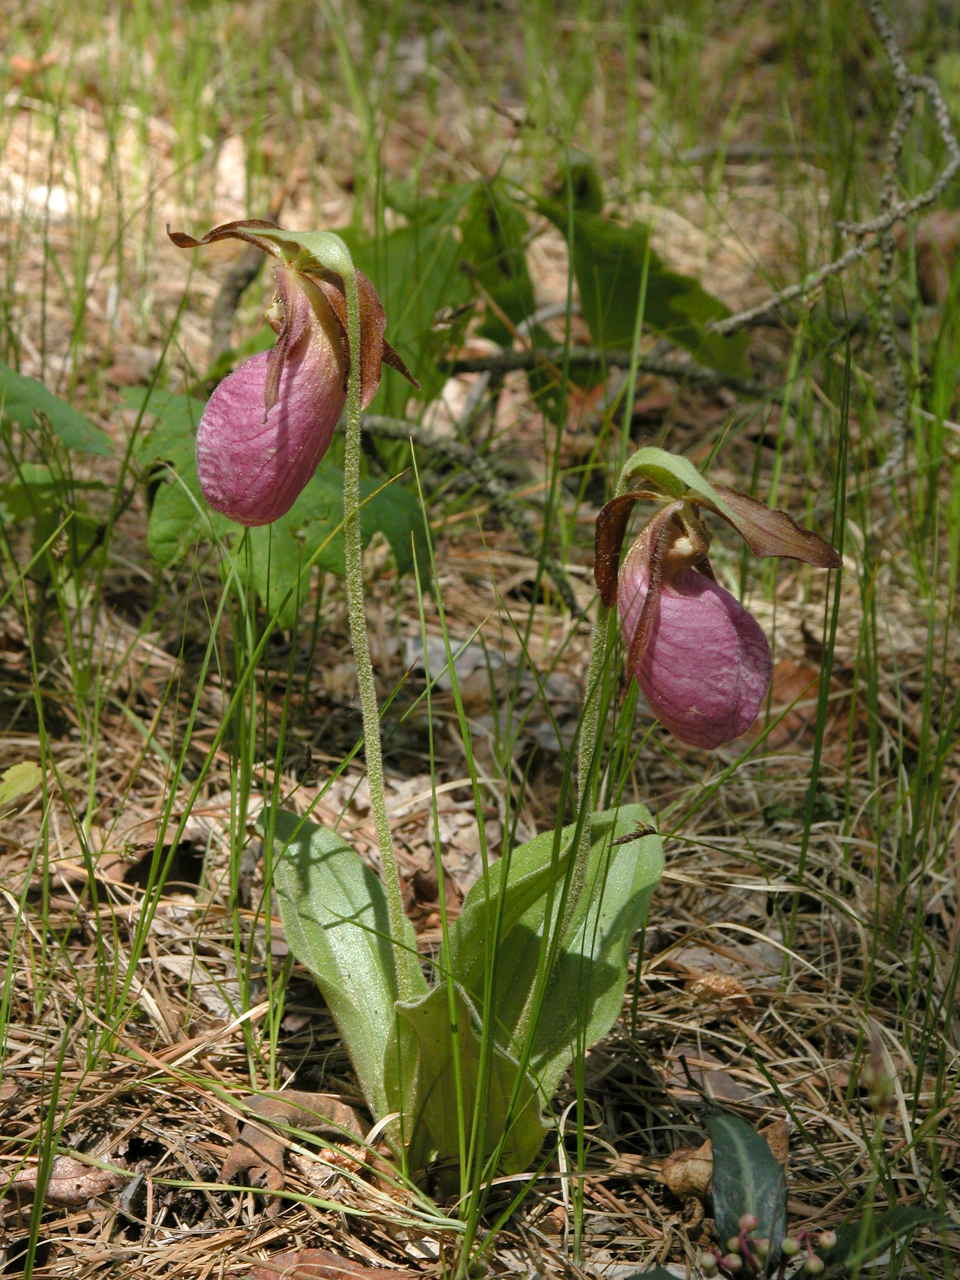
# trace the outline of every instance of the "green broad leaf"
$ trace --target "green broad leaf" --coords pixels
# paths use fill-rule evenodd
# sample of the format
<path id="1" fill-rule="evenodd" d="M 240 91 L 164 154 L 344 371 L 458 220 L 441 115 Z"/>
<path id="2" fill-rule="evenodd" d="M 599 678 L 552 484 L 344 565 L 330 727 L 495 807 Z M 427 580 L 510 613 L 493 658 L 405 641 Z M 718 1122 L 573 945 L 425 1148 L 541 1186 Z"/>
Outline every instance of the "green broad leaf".
<path id="1" fill-rule="evenodd" d="M 199 542 L 227 534 L 235 525 L 208 507 L 202 495 L 196 470 L 195 437 L 205 404 L 194 397 L 166 392 L 153 392 L 146 401 L 141 390 L 129 389 L 122 397 L 129 407 L 153 417 L 153 427 L 136 443 L 135 454 L 137 461 L 155 477 L 158 464 L 166 464 L 167 474 L 154 493 L 148 522 L 147 541 L 150 554 L 164 568 L 176 562 Z"/>
<path id="2" fill-rule="evenodd" d="M 602 212 L 604 201 L 604 194 L 602 182 L 598 168 L 590 156 L 576 149 L 570 149 L 554 186 L 555 194 L 565 200 L 568 192 L 575 211 L 598 214 Z"/>
<path id="3" fill-rule="evenodd" d="M 57 473 L 44 464 L 22 463 L 10 483 L 0 484 L 0 525 L 15 522 L 30 524 L 32 552 L 30 576 L 37 581 L 68 577 L 95 552 L 103 541 L 104 527 L 102 521 L 88 510 L 82 500 L 81 494 L 95 491 L 104 492 L 109 488 L 103 481 L 79 481 L 67 475 Z"/>
<path id="4" fill-rule="evenodd" d="M 503 315 L 516 326 L 533 315 L 536 308 L 535 293 L 526 262 L 525 249 L 528 226 L 527 217 L 505 192 L 500 182 L 476 182 L 468 203 L 461 229 L 463 259 L 471 274 Z M 511 345 L 514 334 L 495 309 L 490 309 L 479 332 L 500 344 Z"/>
<path id="5" fill-rule="evenodd" d="M 195 436 L 205 406 L 203 401 L 191 396 L 160 391 L 155 391 L 146 398 L 141 390 L 133 388 L 125 391 L 121 397 L 130 408 L 152 417 L 155 423 L 148 432 L 140 438 L 135 448 L 135 456 L 141 465 L 148 466 L 157 462 L 170 462 L 181 472 L 185 472 L 191 462 L 195 465 Z"/>
<path id="6" fill-rule="evenodd" d="M 0 415 L 25 427 L 33 425 L 35 413 L 41 415 L 66 447 L 78 452 L 106 456 L 112 453 L 113 447 L 109 436 L 86 417 L 34 379 L 19 374 L 0 362 Z"/>
<path id="7" fill-rule="evenodd" d="M 470 1137 L 475 1114 L 479 1121 L 478 1140 L 482 1160 L 497 1156 L 496 1170 L 509 1175 L 526 1171 L 539 1153 L 547 1129 L 540 1116 L 536 1086 L 515 1059 L 495 1044 L 485 1056 L 483 1049 L 484 1032 L 472 1002 L 461 986 L 442 984 L 419 999 L 397 1003 L 398 1025 L 392 1028 L 385 1059 L 385 1075 L 391 1108 L 402 1113 L 411 1167 L 418 1172 L 434 1157 L 445 1163 L 456 1163 Z"/>
<path id="8" fill-rule="evenodd" d="M 450 226 L 457 220 L 465 204 L 473 193 L 475 184 L 471 182 L 451 185 L 442 189 L 438 194 L 427 193 L 421 187 L 418 181 L 412 178 L 402 178 L 394 181 L 387 180 L 385 184 L 384 200 L 389 207 L 402 215 L 409 223 L 423 225 L 430 223 L 439 223 Z"/>
<path id="9" fill-rule="evenodd" d="M 707 330 L 710 322 L 730 316 L 730 310 L 693 277 L 670 271 L 651 247 L 649 226 L 638 222 L 623 226 L 587 209 L 569 210 L 563 201 L 538 201 L 539 208 L 567 238 L 585 320 L 596 345 L 612 349 L 632 346 L 639 304 L 644 303 L 643 324 L 688 350 L 699 362 L 732 376 L 748 376 L 746 355 L 749 338 L 743 333 L 725 337 Z"/>
<path id="10" fill-rule="evenodd" d="M 732 522 L 736 524 L 736 516 L 715 487 L 706 480 L 692 462 L 683 455 L 675 454 L 654 446 L 645 446 L 638 450 L 627 459 L 621 471 L 619 488 L 630 487 L 640 476 L 656 484 L 667 493 L 676 498 L 684 497 L 690 491 L 709 501 L 716 510 Z"/>
<path id="11" fill-rule="evenodd" d="M 151 509 L 147 533 L 148 549 L 158 564 L 166 567 L 178 561 L 197 543 L 228 534 L 232 526 L 224 517 L 208 508 L 202 496 L 194 467 L 181 470 L 171 466 L 166 480 L 158 489 Z"/>
<path id="12" fill-rule="evenodd" d="M 533 1041 L 529 1067 L 547 1101 L 552 1095 L 579 1042 L 593 1043 L 609 1031 L 619 1014 L 626 985 L 629 950 L 634 935 L 644 924 L 651 892 L 663 872 L 661 837 L 651 832 L 652 818 L 645 805 L 628 804 L 590 816 L 590 850 L 583 892 L 547 982 Z M 449 969 L 478 1006 L 482 1006 L 486 958 L 495 944 L 492 1009 L 495 1036 L 514 1055 L 523 1052 L 521 1018 L 536 977 L 541 949 L 546 946 L 547 914 L 552 892 L 554 916 L 563 878 L 567 874 L 577 827 L 571 824 L 559 833 L 545 832 L 502 859 L 468 892 L 461 916 L 450 929 Z"/>
<path id="13" fill-rule="evenodd" d="M 401 418 L 412 393 L 425 402 L 435 399 L 448 375 L 438 366 L 440 355 L 459 342 L 469 316 L 462 314 L 449 324 L 441 325 L 437 319 L 471 300 L 472 293 L 468 279 L 460 269 L 461 247 L 452 231 L 452 218 L 459 206 L 451 205 L 450 226 L 442 222 L 414 223 L 375 238 L 344 232 L 358 268 L 375 281 L 386 312 L 391 342 L 421 384 L 417 393 L 401 378 L 386 372 L 376 401 L 377 411 Z"/>
<path id="14" fill-rule="evenodd" d="M 293 955 L 310 970 L 336 1022 L 369 1107 L 378 1120 L 388 1113 L 388 1102 L 384 1079 L 384 1048 L 393 1032 L 398 991 L 385 893 L 377 876 L 339 835 L 279 809 L 272 814 L 276 845 L 274 884 L 286 937 Z M 417 960 L 412 926 L 406 921 L 402 938 L 396 940 L 414 983 L 425 992 L 427 988 Z M 260 821 L 261 830 L 268 830 L 272 815 L 265 814 Z"/>
<path id="15" fill-rule="evenodd" d="M 461 229 L 461 257 L 471 279 L 481 287 L 488 301 L 485 319 L 479 330 L 482 335 L 508 347 L 513 344 L 516 328 L 536 312 L 536 298 L 525 255 L 529 226 L 526 212 L 513 201 L 502 182 L 493 181 L 474 184 Z M 556 370 L 547 365 L 538 365 L 527 372 L 530 390 L 541 412 L 556 423 L 565 423 L 567 415 L 566 397 Z M 540 325 L 535 325 L 528 336 L 535 349 L 554 346 L 553 337 Z M 603 369 L 584 366 L 571 375 L 581 384 L 590 385 L 603 377 Z"/>
<path id="16" fill-rule="evenodd" d="M 857 1269 L 895 1245 L 902 1239 L 920 1227 L 930 1225 L 948 1225 L 949 1221 L 942 1212 L 919 1205 L 899 1205 L 869 1217 L 862 1214 L 837 1228 L 837 1243 L 831 1251 L 820 1251 L 829 1266 L 840 1266 L 849 1270 Z"/>
<path id="17" fill-rule="evenodd" d="M 739 1222 L 742 1215 L 748 1213 L 756 1216 L 758 1223 L 755 1234 L 770 1239 L 770 1250 L 766 1263 L 767 1274 L 777 1266 L 786 1223 L 786 1182 L 783 1166 L 777 1161 L 764 1138 L 738 1116 L 730 1112 L 712 1111 L 705 1120 L 713 1151 L 712 1195 L 718 1238 L 724 1240 L 739 1233 Z"/>
<path id="18" fill-rule="evenodd" d="M 449 966 L 451 974 L 470 989 L 479 990 L 483 980 L 483 968 L 493 937 L 507 937 L 528 912 L 542 904 L 551 890 L 557 890 L 570 865 L 575 827 L 567 827 L 558 835 L 552 831 L 545 832 L 515 849 L 490 867 L 488 873 L 472 886 L 465 898 L 461 913 L 449 930 Z"/>
<path id="19" fill-rule="evenodd" d="M 21 463 L 12 481 L 0 485 L 0 508 L 4 519 L 27 520 L 51 515 L 58 522 L 67 514 L 75 515 L 76 497 L 80 492 L 105 491 L 108 486 L 101 481 L 77 481 L 71 477 L 57 474 L 44 464 Z"/>
<path id="20" fill-rule="evenodd" d="M 38 787 L 42 780 L 42 771 L 36 763 L 29 761 L 24 761 L 6 768 L 0 775 L 0 813 L 9 808 L 17 801 L 28 795 Z"/>
<path id="21" fill-rule="evenodd" d="M 270 525 L 249 529 L 250 558 L 238 553 L 236 571 L 249 578 L 266 610 L 276 616 L 280 627 L 293 627 L 309 589 L 309 575 L 313 566 L 343 576 L 345 572 L 345 551 L 343 535 L 343 471 L 331 461 L 324 460 L 288 513 Z M 422 509 L 413 494 L 395 481 L 384 485 L 362 478 L 360 516 L 362 543 L 367 545 L 375 533 L 383 533 L 389 542 L 399 573 L 410 572 L 417 561 L 422 567 L 428 564 L 427 535 Z"/>

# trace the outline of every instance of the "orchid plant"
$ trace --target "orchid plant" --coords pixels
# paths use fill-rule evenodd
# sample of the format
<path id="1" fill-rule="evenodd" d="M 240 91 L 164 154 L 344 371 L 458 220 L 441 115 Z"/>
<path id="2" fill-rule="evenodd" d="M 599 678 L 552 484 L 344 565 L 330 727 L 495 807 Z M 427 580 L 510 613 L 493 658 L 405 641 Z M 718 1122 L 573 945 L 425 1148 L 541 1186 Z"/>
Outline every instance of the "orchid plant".
<path id="1" fill-rule="evenodd" d="M 790 555 L 828 568 L 840 563 L 829 545 L 749 497 L 710 485 L 687 460 L 654 448 L 639 451 L 625 467 L 616 495 L 597 520 L 596 580 L 601 594 L 579 741 L 576 821 L 504 850 L 467 894 L 460 917 L 445 925 L 442 949 L 428 981 L 404 905 L 384 793 L 379 717 L 365 623 L 359 527 L 360 414 L 377 388 L 382 362 L 408 372 L 383 337 L 385 318 L 374 288 L 355 268 L 345 244 L 332 233 L 291 233 L 263 221 L 220 226 L 199 240 L 173 232 L 174 243 L 192 249 L 230 236 L 253 243 L 278 259 L 277 298 L 268 316 L 279 337 L 274 349 L 243 362 L 213 393 L 198 429 L 197 451 L 202 490 L 216 509 L 249 526 L 274 521 L 288 508 L 323 454 L 341 412 L 346 411 L 345 531 L 350 629 L 363 714 L 364 748 L 383 879 L 378 878 L 341 835 L 279 808 L 268 808 L 262 821 L 266 839 L 282 846 L 274 885 L 290 950 L 311 970 L 338 1025 L 370 1110 L 415 1176 L 436 1162 L 458 1172 L 461 1189 L 477 1186 L 497 1173 L 521 1173 L 538 1157 L 546 1130 L 542 1115 L 573 1056 L 607 1033 L 622 1009 L 632 937 L 642 925 L 663 865 L 662 843 L 646 805 L 626 802 L 598 811 L 602 676 L 609 658 L 607 614 L 618 606 L 628 665 L 663 724 L 682 741 L 710 749 L 745 732 L 760 711 L 770 679 L 770 650 L 757 622 L 713 578 L 701 512 L 710 510 L 732 524 L 758 555 Z M 641 499 L 658 506 L 619 563 L 630 513 Z"/>

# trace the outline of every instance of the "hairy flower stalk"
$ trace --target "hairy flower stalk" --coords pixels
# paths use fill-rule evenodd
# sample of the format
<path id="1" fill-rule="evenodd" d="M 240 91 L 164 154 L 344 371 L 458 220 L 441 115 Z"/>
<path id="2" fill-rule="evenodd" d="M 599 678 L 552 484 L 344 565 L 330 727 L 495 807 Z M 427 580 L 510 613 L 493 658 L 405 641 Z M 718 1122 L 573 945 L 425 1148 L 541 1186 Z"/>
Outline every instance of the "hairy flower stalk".
<path id="1" fill-rule="evenodd" d="M 371 801 L 377 833 L 381 863 L 385 879 L 391 938 L 401 939 L 404 914 L 399 868 L 393 846 L 385 794 L 379 714 L 367 629 L 365 611 L 360 518 L 360 474 L 362 397 L 359 361 L 353 363 L 349 379 L 344 464 L 344 521 L 345 573 L 351 641 L 355 660 L 364 732 L 364 749 Z M 395 943 L 393 948 L 399 999 L 411 999 L 417 991 L 413 975 L 420 970 L 417 957 Z M 360 308 L 356 273 L 346 271 L 348 331 L 351 351 L 358 349 L 360 340 Z"/>

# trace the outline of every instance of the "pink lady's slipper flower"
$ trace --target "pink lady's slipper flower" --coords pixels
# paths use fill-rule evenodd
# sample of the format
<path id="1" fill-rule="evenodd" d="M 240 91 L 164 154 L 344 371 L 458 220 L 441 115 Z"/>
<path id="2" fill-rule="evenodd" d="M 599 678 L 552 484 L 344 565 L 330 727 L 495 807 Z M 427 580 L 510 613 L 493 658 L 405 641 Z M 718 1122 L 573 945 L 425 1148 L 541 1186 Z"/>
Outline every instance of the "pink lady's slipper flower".
<path id="1" fill-rule="evenodd" d="M 179 232 L 168 233 L 177 246 L 193 248 L 227 238 L 242 239 L 282 259 L 276 271 L 276 297 L 265 318 L 279 336 L 273 348 L 246 359 L 216 387 L 202 415 L 197 434 L 197 466 L 201 488 L 211 507 L 247 526 L 267 525 L 286 513 L 309 481 L 327 449 L 346 402 L 350 362 L 343 278 L 302 254 L 289 262 L 271 233 L 283 235 L 272 221 L 251 220 L 224 224 L 198 240 Z M 381 363 L 386 361 L 410 378 L 400 358 L 384 340 L 384 309 L 371 283 L 358 271 L 361 330 L 361 405 L 366 408 L 379 386 Z"/>
<path id="2" fill-rule="evenodd" d="M 739 530 L 756 554 L 789 556 L 824 567 L 837 567 L 841 561 L 831 545 L 799 527 L 787 516 L 733 491 L 713 487 L 718 505 L 698 493 L 664 504 L 637 536 L 620 565 L 620 549 L 631 508 L 640 497 L 664 499 L 650 492 L 628 494 L 607 504 L 598 519 L 596 577 L 605 604 L 617 603 L 629 673 L 637 680 L 658 720 L 681 742 L 705 748 L 715 748 L 744 734 L 754 722 L 766 697 L 773 669 L 768 642 L 756 619 L 716 581 L 707 555 L 708 536 L 693 507 L 705 506 L 721 515 Z"/>

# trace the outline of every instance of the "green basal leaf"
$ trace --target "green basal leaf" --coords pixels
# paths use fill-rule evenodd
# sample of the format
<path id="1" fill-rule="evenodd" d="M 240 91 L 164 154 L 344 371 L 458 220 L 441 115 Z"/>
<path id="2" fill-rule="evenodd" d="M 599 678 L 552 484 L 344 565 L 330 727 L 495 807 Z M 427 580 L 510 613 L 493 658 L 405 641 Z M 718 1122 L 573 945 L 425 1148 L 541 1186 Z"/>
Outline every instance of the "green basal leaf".
<path id="1" fill-rule="evenodd" d="M 44 464 L 20 463 L 9 483 L 0 483 L 0 525 L 17 522 L 28 525 L 31 533 L 31 555 L 29 577 L 38 582 L 67 579 L 95 554 L 102 560 L 103 554 L 104 524 L 98 515 L 92 514 L 81 499 L 84 493 L 95 491 L 104 492 L 110 487 L 101 480 L 77 481 L 70 474 L 59 473 Z"/>
<path id="2" fill-rule="evenodd" d="M 475 182 L 461 228 L 461 258 L 471 280 L 480 286 L 487 302 L 486 315 L 478 332 L 505 346 L 512 345 L 519 326 L 536 312 L 536 297 L 526 260 L 526 247 L 529 230 L 527 213 L 511 197 L 504 183 L 495 180 Z M 567 397 L 556 369 L 547 364 L 532 367 L 527 374 L 528 385 L 540 411 L 553 422 L 565 424 L 568 416 Z M 584 385 L 591 385 L 605 376 L 601 367 L 582 366 L 569 376 Z M 535 325 L 526 335 L 534 348 L 549 348 L 555 340 L 542 325 Z"/>
<path id="3" fill-rule="evenodd" d="M 535 293 L 527 266 L 525 253 L 528 224 L 526 216 L 506 193 L 501 183 L 493 181 L 475 183 L 461 230 L 463 259 L 471 274 L 503 315 L 516 326 L 533 315 L 536 308 Z M 495 310 L 490 309 L 480 330 L 482 334 L 502 344 L 510 345 L 515 334 Z"/>
<path id="4" fill-rule="evenodd" d="M 112 442 L 107 434 L 69 404 L 52 393 L 38 381 L 20 374 L 0 362 L 0 418 L 6 418 L 28 428 L 33 424 L 35 414 L 41 415 L 66 447 L 78 452 L 106 456 L 113 452 Z"/>
<path id="5" fill-rule="evenodd" d="M 407 222 L 422 225 L 432 223 L 453 224 L 472 195 L 475 186 L 473 182 L 451 184 L 435 194 L 425 192 L 417 178 L 401 178 L 394 180 L 385 180 L 384 199 L 387 206 L 403 215 Z"/>
<path id="6" fill-rule="evenodd" d="M 549 1099 L 581 1040 L 589 1044 L 604 1036 L 618 1016 L 626 984 L 628 954 L 633 935 L 644 923 L 650 895 L 663 870 L 662 843 L 655 833 L 628 838 L 640 829 L 648 833 L 653 824 L 647 807 L 632 803 L 590 817 L 591 848 L 584 891 L 548 980 L 534 1036 L 530 1066 L 545 1099 Z M 536 976 L 546 925 L 547 907 L 553 890 L 555 912 L 562 879 L 567 872 L 577 826 L 571 825 L 556 833 L 543 833 L 494 865 L 467 895 L 462 915 L 450 931 L 449 969 L 478 1005 L 482 1004 L 486 957 L 495 945 L 492 1011 L 495 1037 L 514 1055 L 522 1052 L 520 1020 Z"/>
<path id="7" fill-rule="evenodd" d="M 15 802 L 28 795 L 40 785 L 43 775 L 38 765 L 30 761 L 24 761 L 6 768 L 0 776 L 0 812 L 8 808 Z"/>
<path id="8" fill-rule="evenodd" d="M 171 466 L 168 476 L 157 490 L 150 513 L 147 535 L 148 549 L 158 564 L 166 567 L 176 562 L 199 542 L 228 534 L 231 525 L 224 517 L 208 508 L 201 494 L 195 471 L 183 471 Z"/>
<path id="9" fill-rule="evenodd" d="M 458 984 L 442 984 L 419 999 L 397 1003 L 398 1025 L 392 1028 L 384 1068 L 390 1106 L 402 1114 L 411 1168 L 419 1172 L 432 1158 L 456 1164 L 470 1136 L 475 1114 L 479 1122 L 478 1138 L 481 1160 L 496 1156 L 496 1170 L 506 1174 L 526 1172 L 540 1150 L 547 1129 L 540 1116 L 536 1087 L 514 1058 L 494 1044 L 486 1056 L 483 1052 L 484 1033 L 472 1001 Z M 488 1067 L 481 1077 L 484 1060 Z"/>
<path id="10" fill-rule="evenodd" d="M 343 529 L 343 470 L 329 459 L 325 459 L 288 512 L 270 525 L 249 530 L 250 561 L 238 554 L 237 571 L 248 575 L 262 603 L 282 627 L 294 626 L 309 589 L 308 577 L 314 566 L 342 577 L 345 572 Z M 375 533 L 383 533 L 390 544 L 399 573 L 411 571 L 416 560 L 423 566 L 428 563 L 426 526 L 420 504 L 411 492 L 395 481 L 384 486 L 365 478 L 361 480 L 360 522 L 363 545 L 367 545 Z"/>
<path id="11" fill-rule="evenodd" d="M 601 214 L 604 202 L 604 194 L 601 176 L 593 159 L 587 154 L 574 148 L 568 152 L 565 163 L 561 168 L 555 187 L 557 197 L 566 198 L 568 189 L 576 212 Z"/>
<path id="12" fill-rule="evenodd" d="M 394 1029 L 397 988 L 385 893 L 376 875 L 340 836 L 281 809 L 273 814 L 276 848 L 274 884 L 287 941 L 295 957 L 310 970 L 336 1022 L 369 1107 L 378 1119 L 388 1113 L 388 1102 L 384 1079 L 384 1048 Z M 408 921 L 399 944 L 415 955 L 415 935 Z M 261 829 L 268 830 L 269 814 L 260 818 Z M 424 992 L 428 988 L 420 975 Z"/>
<path id="13" fill-rule="evenodd" d="M 76 515 L 76 495 L 81 492 L 104 491 L 109 487 L 101 481 L 78 481 L 68 476 L 57 474 L 45 464 L 24 462 L 20 464 L 13 478 L 8 482 L 0 485 L 0 511 L 3 519 L 24 521 L 51 515 L 58 521 L 67 515 Z"/>
<path id="14" fill-rule="evenodd" d="M 777 1161 L 764 1138 L 738 1116 L 728 1112 L 712 1111 L 706 1122 L 713 1150 L 712 1195 L 718 1238 L 724 1240 L 739 1233 L 739 1222 L 742 1214 L 754 1214 L 757 1219 L 756 1237 L 770 1239 L 770 1249 L 765 1265 L 769 1274 L 777 1265 L 786 1223 L 786 1182 L 783 1166 Z"/>
<path id="15" fill-rule="evenodd" d="M 161 391 L 153 393 L 145 400 L 143 391 L 129 388 L 122 396 L 127 405 L 138 412 L 142 411 L 154 419 L 154 425 L 137 443 L 134 454 L 141 465 L 148 466 L 157 462 L 169 462 L 183 475 L 187 475 L 191 466 L 195 475 L 195 436 L 204 408 L 204 403 L 195 397 Z"/>

